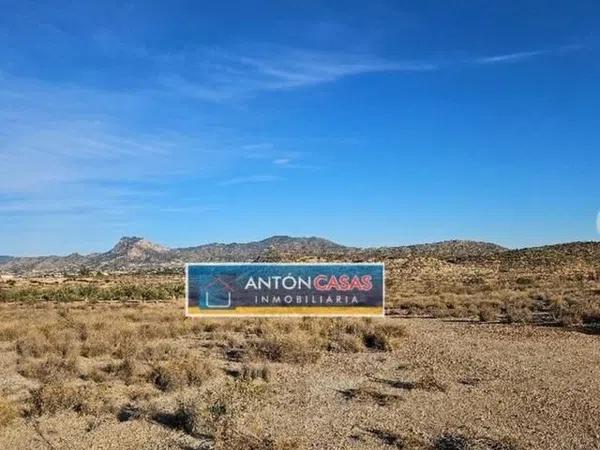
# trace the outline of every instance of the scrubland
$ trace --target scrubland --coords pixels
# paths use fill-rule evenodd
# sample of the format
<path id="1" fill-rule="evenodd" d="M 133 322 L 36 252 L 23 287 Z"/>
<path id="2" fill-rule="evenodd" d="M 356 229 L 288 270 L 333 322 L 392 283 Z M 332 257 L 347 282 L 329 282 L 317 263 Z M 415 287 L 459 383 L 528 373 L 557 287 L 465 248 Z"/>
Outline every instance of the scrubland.
<path id="1" fill-rule="evenodd" d="M 600 273 L 594 265 L 483 264 L 468 260 L 457 263 L 424 257 L 386 260 L 388 317 L 381 319 L 198 319 L 184 318 L 182 275 L 101 275 L 4 279 L 0 284 L 0 448 L 70 448 L 303 449 L 307 448 L 494 449 L 600 449 L 600 350 L 598 330 L 600 319 Z"/>
<path id="2" fill-rule="evenodd" d="M 455 264 L 435 259 L 422 258 L 415 260 L 395 260 L 387 263 L 390 313 L 409 316 L 449 317 L 475 319 L 486 322 L 531 323 L 567 326 L 594 327 L 600 324 L 600 260 L 597 267 L 590 268 L 538 266 L 533 268 L 511 267 L 491 267 L 478 264 Z"/>

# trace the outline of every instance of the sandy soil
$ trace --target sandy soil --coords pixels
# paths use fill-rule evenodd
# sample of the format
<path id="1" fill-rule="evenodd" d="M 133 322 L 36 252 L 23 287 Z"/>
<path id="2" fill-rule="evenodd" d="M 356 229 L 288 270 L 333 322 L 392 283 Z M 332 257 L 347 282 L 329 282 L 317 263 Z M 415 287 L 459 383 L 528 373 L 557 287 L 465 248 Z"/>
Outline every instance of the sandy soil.
<path id="1" fill-rule="evenodd" d="M 389 435 L 405 438 L 405 448 L 410 448 L 410 439 L 428 443 L 445 432 L 514 443 L 519 449 L 600 449 L 600 337 L 554 328 L 527 326 L 451 322 L 429 319 L 400 319 L 409 331 L 401 346 L 393 352 L 367 352 L 355 354 L 326 353 L 318 363 L 303 366 L 274 363 L 266 395 L 256 404 L 241 414 L 238 421 L 249 429 L 292 438 L 311 448 L 399 448 L 403 442 Z M 93 417 L 70 412 L 26 420 L 21 418 L 0 430 L 0 448 L 103 448 L 151 449 L 158 448 L 209 448 L 210 443 L 152 421 L 140 419 L 120 422 L 113 416 Z M 5 395 L 22 396 L 30 382 L 16 373 L 14 351 L 8 342 L 0 347 L 0 386 Z M 200 343 L 188 338 L 180 344 L 192 347 Z M 236 364 L 222 358 L 219 362 L 223 368 Z M 201 389 L 212 389 L 210 383 Z"/>

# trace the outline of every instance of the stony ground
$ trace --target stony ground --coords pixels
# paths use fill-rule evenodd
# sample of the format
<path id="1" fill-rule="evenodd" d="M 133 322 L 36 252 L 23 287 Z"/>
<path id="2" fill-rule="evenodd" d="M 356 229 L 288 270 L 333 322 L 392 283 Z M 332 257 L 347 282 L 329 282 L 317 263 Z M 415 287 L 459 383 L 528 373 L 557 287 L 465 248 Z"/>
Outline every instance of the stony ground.
<path id="1" fill-rule="evenodd" d="M 265 333 L 266 321 L 250 321 L 221 327 L 216 321 L 211 325 L 177 318 L 181 304 L 167 304 L 132 309 L 118 306 L 75 307 L 66 312 L 54 305 L 39 306 L 33 311 L 24 306 L 4 305 L 0 310 L 3 327 L 0 348 L 0 390 L 4 402 L 17 407 L 13 418 L 0 407 L 0 448 L 87 448 L 240 448 L 330 448 L 503 449 L 600 449 L 600 336 L 547 327 L 524 325 L 486 324 L 436 319 L 383 319 L 405 327 L 405 335 L 394 340 L 393 348 L 353 347 L 351 351 L 319 350 L 319 358 L 271 356 L 259 364 L 269 372 L 245 381 L 239 375 L 246 363 L 234 350 L 247 348 L 244 341 Z M 77 351 L 77 369 L 66 377 L 64 368 L 53 368 L 60 383 L 89 383 L 99 388 L 95 395 L 102 406 L 79 405 L 65 400 L 44 397 L 46 404 L 32 399 L 37 388 L 57 380 L 43 378 L 39 369 L 24 371 L 37 358 L 24 356 L 33 343 L 14 345 L 30 325 L 51 337 L 53 328 L 83 329 L 80 324 L 92 315 L 101 321 L 103 314 L 111 324 L 119 322 L 118 332 L 133 324 L 146 333 L 137 335 L 143 342 L 134 351 L 143 355 L 147 348 L 169 345 L 206 360 L 214 369 L 203 383 L 184 383 L 175 389 L 156 389 L 142 368 L 133 369 L 125 376 L 111 364 L 127 357 L 97 351 L 93 359 L 85 341 Z M 207 405 L 213 415 L 222 410 L 223 419 L 203 422 L 204 415 L 188 413 L 181 421 L 176 408 L 188 398 Z M 297 330 L 298 320 L 291 325 L 280 322 L 269 333 L 290 334 L 291 341 L 309 339 Z M 154 322 L 157 330 L 167 322 L 167 332 L 150 334 L 145 325 Z M 283 347 L 296 355 L 306 355 L 295 348 Z M 194 423 L 190 427 L 184 419 L 191 415 Z M 92 367 L 104 367 L 104 372 L 93 372 Z M 94 323 L 88 323 L 89 330 L 96 330 Z"/>

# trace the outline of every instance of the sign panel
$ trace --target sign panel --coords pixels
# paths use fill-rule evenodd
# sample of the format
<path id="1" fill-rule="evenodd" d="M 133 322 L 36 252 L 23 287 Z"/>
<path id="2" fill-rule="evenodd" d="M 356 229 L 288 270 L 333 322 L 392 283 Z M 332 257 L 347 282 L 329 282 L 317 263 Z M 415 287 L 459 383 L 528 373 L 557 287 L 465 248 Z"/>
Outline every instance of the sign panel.
<path id="1" fill-rule="evenodd" d="M 272 263 L 200 263 L 186 265 L 186 315 L 198 317 L 213 316 L 384 316 L 384 265 L 372 263 L 344 264 L 340 263 L 326 264 Z"/>

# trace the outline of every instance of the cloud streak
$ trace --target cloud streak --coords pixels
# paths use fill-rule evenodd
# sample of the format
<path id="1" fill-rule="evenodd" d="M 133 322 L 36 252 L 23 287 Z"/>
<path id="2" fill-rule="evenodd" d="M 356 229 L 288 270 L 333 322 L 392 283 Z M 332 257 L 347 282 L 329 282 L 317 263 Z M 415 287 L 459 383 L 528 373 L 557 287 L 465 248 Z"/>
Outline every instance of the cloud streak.
<path id="1" fill-rule="evenodd" d="M 536 57 L 542 55 L 547 54 L 549 51 L 539 50 L 537 51 L 528 51 L 505 54 L 485 57 L 476 59 L 475 62 L 479 64 L 488 64 L 509 63 L 513 63 Z"/>
<path id="2" fill-rule="evenodd" d="M 242 98 L 262 92 L 287 90 L 334 82 L 342 78 L 367 74 L 387 72 L 420 72 L 437 70 L 438 66 L 432 62 L 410 61 L 395 61 L 364 53 L 338 52 L 327 52 L 276 46 L 263 45 L 241 51 L 233 51 L 220 48 L 214 49 L 201 48 L 189 53 L 169 56 L 169 66 L 174 68 L 184 64 L 197 70 L 179 70 L 174 73 L 166 73 L 158 77 L 159 86 L 170 91 L 195 99 L 218 102 Z"/>
<path id="3" fill-rule="evenodd" d="M 579 45 L 567 45 L 549 49 L 543 49 L 526 51 L 522 51 L 509 53 L 477 58 L 473 62 L 479 64 L 505 64 L 516 63 L 532 59 L 541 56 L 571 52 L 583 49 L 583 47 Z"/>
<path id="4" fill-rule="evenodd" d="M 102 69 L 107 74 L 92 86 L 89 79 L 74 77 L 60 82 L 13 77 L 0 70 L 0 194 L 18 194 L 23 196 L 20 203 L 4 204 L 0 210 L 4 215 L 65 214 L 104 214 L 112 209 L 117 210 L 153 207 L 147 200 L 151 192 L 124 200 L 97 185 L 103 183 L 120 183 L 124 193 L 128 184 L 146 180 L 163 185 L 171 180 L 201 176 L 214 180 L 222 173 L 232 173 L 232 178 L 213 182 L 221 186 L 276 182 L 285 179 L 277 174 L 296 169 L 320 169 L 303 163 L 303 154 L 281 150 L 274 143 L 262 141 L 263 136 L 251 136 L 250 140 L 235 135 L 235 123 L 220 135 L 213 126 L 199 127 L 205 117 L 214 118 L 214 109 L 237 107 L 246 99 L 268 94 L 309 88 L 335 82 L 345 78 L 384 73 L 426 73 L 461 66 L 466 69 L 478 66 L 522 62 L 545 55 L 566 53 L 582 47 L 565 46 L 552 49 L 523 51 L 442 63 L 424 60 L 398 60 L 367 52 L 314 50 L 265 44 L 257 44 L 240 47 L 198 47 L 169 53 L 131 47 L 119 42 L 96 39 L 102 53 L 115 50 L 115 60 L 140 62 L 135 85 L 129 88 L 101 84 L 103 79 L 119 78 L 119 65 L 113 62 Z M 262 163 L 267 163 L 275 174 L 262 174 Z M 187 118 L 189 112 L 193 117 L 192 126 L 181 125 Z M 155 120 L 153 115 L 165 111 L 162 120 Z M 180 208 L 184 206 L 157 205 L 157 208 Z M 63 205 L 55 208 L 44 206 L 52 203 Z M 243 169 L 231 172 L 236 166 Z M 226 114 L 222 122 L 228 124 Z M 183 102 L 189 110 L 182 109 Z"/>

